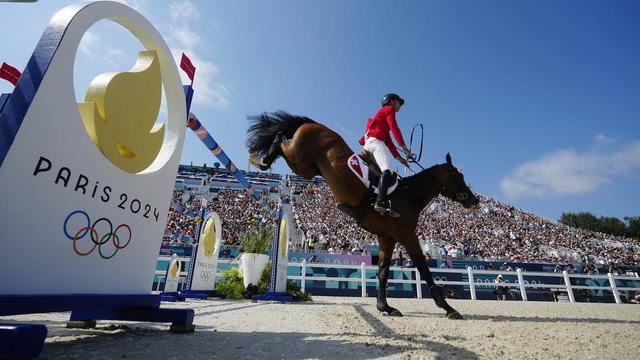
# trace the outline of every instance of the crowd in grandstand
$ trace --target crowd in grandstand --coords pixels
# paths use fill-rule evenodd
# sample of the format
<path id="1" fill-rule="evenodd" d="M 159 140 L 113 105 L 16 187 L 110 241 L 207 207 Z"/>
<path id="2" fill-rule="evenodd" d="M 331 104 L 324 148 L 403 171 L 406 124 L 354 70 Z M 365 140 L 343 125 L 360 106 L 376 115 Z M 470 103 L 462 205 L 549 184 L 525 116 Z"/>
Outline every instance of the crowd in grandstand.
<path id="1" fill-rule="evenodd" d="M 460 205 L 440 196 L 433 200 L 420 216 L 417 232 L 426 254 L 435 257 L 466 257 L 483 260 L 490 260 L 530 262 L 580 262 L 586 264 L 604 264 L 637 265 L 640 261 L 640 244 L 637 240 L 618 237 L 570 227 L 552 222 L 490 198 L 480 196 L 480 209 L 474 212 L 466 211 Z M 371 245 L 377 245 L 377 238 L 358 227 L 352 219 L 337 209 L 333 196 L 323 181 L 295 181 L 289 183 L 293 194 L 292 205 L 296 228 L 302 232 L 304 243 L 291 243 L 292 249 L 357 254 L 367 254 Z M 224 219 L 223 242 L 228 245 L 237 245 L 243 232 L 254 226 L 269 225 L 274 215 L 240 190 L 221 189 L 214 193 L 197 194 L 192 190 L 175 189 L 163 241 L 164 245 L 184 246 L 192 245 L 199 221 L 200 198 L 207 200 L 206 211 L 214 210 Z M 265 192 L 262 196 L 275 209 L 275 204 Z"/>
<path id="2" fill-rule="evenodd" d="M 273 216 L 268 209 L 259 207 L 261 202 L 253 200 L 242 190 L 221 189 L 214 193 L 198 194 L 194 191 L 175 189 L 163 238 L 163 245 L 176 246 L 192 246 L 201 220 L 202 198 L 206 201 L 205 212 L 214 211 L 225 221 L 222 230 L 222 239 L 225 245 L 238 245 L 240 236 L 251 227 L 267 226 Z M 277 205 L 264 194 L 263 198 L 272 210 Z"/>
<path id="3" fill-rule="evenodd" d="M 502 260 L 528 262 L 551 262 L 566 261 L 605 264 L 615 264 L 634 265 L 640 263 L 640 243 L 636 240 L 618 237 L 570 227 L 555 223 L 484 196 L 480 196 L 481 206 L 479 211 L 470 212 L 463 209 L 460 205 L 440 196 L 433 200 L 420 217 L 417 233 L 431 256 L 468 257 L 486 260 Z M 314 184 L 292 184 L 294 193 L 299 194 L 294 203 L 296 223 L 316 249 L 353 252 L 365 251 L 369 244 L 377 243 L 372 236 L 357 226 L 353 220 L 338 210 L 329 189 L 324 183 Z"/>
<path id="4" fill-rule="evenodd" d="M 224 219 L 223 234 L 223 239 L 226 245 L 238 245 L 240 236 L 249 229 L 264 226 L 271 226 L 273 217 L 270 209 L 275 209 L 277 205 L 273 200 L 269 200 L 267 194 L 262 194 L 262 200 L 267 202 L 269 208 L 262 208 L 260 202 L 254 200 L 243 191 L 237 190 L 228 190 L 225 189 L 218 191 L 217 195 L 207 206 L 207 211 L 216 211 L 221 218 Z"/>
<path id="5" fill-rule="evenodd" d="M 193 208 L 184 204 L 183 198 L 189 197 L 188 192 L 185 197 L 185 191 L 181 189 L 175 189 L 173 195 L 166 223 L 162 244 L 174 246 L 193 245 L 197 224 L 195 219 L 196 215 Z"/>
<path id="6" fill-rule="evenodd" d="M 475 257 L 482 259 L 506 259 L 511 261 L 532 262 L 544 261 L 549 262 L 576 262 L 604 264 L 637 264 L 640 260 L 640 249 L 638 241 L 571 227 L 561 224 L 553 223 L 548 220 L 486 197 L 480 195 L 481 211 L 467 212 L 460 206 L 442 197 L 438 197 L 421 216 L 417 232 L 433 243 L 445 244 L 448 256 L 453 250 L 459 255 Z"/>
<path id="7" fill-rule="evenodd" d="M 377 245 L 377 240 L 373 235 L 358 227 L 352 219 L 337 209 L 335 202 L 327 186 L 323 183 L 304 183 L 300 184 L 292 183 L 291 187 L 294 194 L 293 210 L 296 226 L 304 233 L 308 243 L 308 247 L 314 250 L 324 250 L 330 252 L 354 253 L 359 254 L 367 252 L 370 245 Z"/>

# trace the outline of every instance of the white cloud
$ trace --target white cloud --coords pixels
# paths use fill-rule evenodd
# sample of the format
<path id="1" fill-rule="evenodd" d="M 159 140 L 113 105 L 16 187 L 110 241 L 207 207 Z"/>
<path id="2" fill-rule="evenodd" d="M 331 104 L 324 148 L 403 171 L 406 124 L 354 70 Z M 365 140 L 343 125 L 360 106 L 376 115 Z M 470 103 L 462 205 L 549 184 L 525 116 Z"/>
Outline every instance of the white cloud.
<path id="1" fill-rule="evenodd" d="M 197 19 L 200 14 L 198 9 L 196 5 L 190 1 L 184 1 L 182 2 L 172 2 L 170 5 L 170 14 L 171 18 L 176 19 L 182 18 L 187 19 Z"/>
<path id="2" fill-rule="evenodd" d="M 95 34 L 95 33 L 91 31 L 87 31 L 83 36 L 79 45 L 79 50 L 85 55 L 90 56 L 94 56 L 96 51 L 99 47 L 100 41 L 100 37 Z"/>
<path id="3" fill-rule="evenodd" d="M 170 26 L 170 37 L 181 47 L 192 51 L 201 44 L 201 39 L 199 35 L 191 30 L 189 26 L 183 25 L 178 26 Z"/>
<path id="4" fill-rule="evenodd" d="M 597 190 L 600 186 L 609 183 L 619 176 L 628 174 L 640 168 L 640 141 L 635 141 L 604 152 L 602 148 L 596 146 L 591 151 L 580 153 L 573 149 L 563 149 L 547 154 L 536 160 L 528 161 L 520 165 L 508 175 L 501 180 L 501 187 L 504 193 L 511 198 L 522 197 L 541 197 L 559 195 L 571 195 L 587 193 Z M 595 137 L 596 145 L 600 144 L 603 138 Z"/>
<path id="5" fill-rule="evenodd" d="M 192 25 L 198 25 L 193 19 L 199 18 L 199 12 L 196 6 L 188 1 L 183 2 L 172 2 L 169 8 L 171 12 L 172 23 L 168 27 L 168 33 L 164 36 L 170 47 L 177 64 L 179 65 L 181 59 L 182 53 L 186 54 L 196 68 L 194 84 L 194 95 L 193 104 L 211 107 L 226 107 L 229 102 L 230 92 L 226 86 L 215 79 L 219 72 L 219 68 L 215 63 L 205 60 L 200 54 L 204 45 L 201 38 L 196 31 L 192 31 Z M 181 70 L 181 75 L 184 83 L 190 82 Z"/>
<path id="6" fill-rule="evenodd" d="M 115 48 L 111 48 L 107 49 L 107 54 L 104 59 L 114 66 L 122 64 L 127 58 L 127 56 L 122 50 Z"/>
<path id="7" fill-rule="evenodd" d="M 614 140 L 610 138 L 603 134 L 598 134 L 594 136 L 594 141 L 596 146 L 604 146 L 610 144 L 614 142 Z"/>

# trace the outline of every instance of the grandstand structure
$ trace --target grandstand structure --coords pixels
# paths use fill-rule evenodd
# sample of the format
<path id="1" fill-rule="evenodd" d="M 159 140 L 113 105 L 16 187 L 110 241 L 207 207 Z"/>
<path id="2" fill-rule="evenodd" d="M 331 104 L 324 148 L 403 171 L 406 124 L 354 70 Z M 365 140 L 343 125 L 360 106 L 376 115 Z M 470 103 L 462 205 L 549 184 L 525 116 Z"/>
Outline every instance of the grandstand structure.
<path id="1" fill-rule="evenodd" d="M 606 272 L 610 266 L 636 271 L 640 260 L 640 242 L 635 239 L 625 238 L 574 228 L 548 220 L 485 196 L 481 196 L 480 211 L 469 212 L 452 204 L 445 197 L 438 197 L 422 212 L 417 231 L 426 257 L 439 259 L 446 258 L 497 262 L 558 263 L 580 265 L 587 271 Z M 292 204 L 295 231 L 290 246 L 291 250 L 321 253 L 373 256 L 377 256 L 377 239 L 357 226 L 353 220 L 338 210 L 330 191 L 322 178 L 304 179 L 294 175 L 254 172 L 244 172 L 250 183 L 273 208 L 280 199 Z M 245 193 L 235 178 L 224 169 L 216 168 L 181 166 L 176 178 L 176 184 L 163 239 L 162 253 L 166 254 L 169 249 L 185 253 L 184 249 L 194 245 L 202 199 L 207 211 L 216 210 L 224 220 L 223 241 L 225 245 L 238 245 L 241 235 L 250 228 L 269 225 L 273 216 Z M 394 256 L 398 264 L 405 263 L 401 248 L 397 248 Z"/>

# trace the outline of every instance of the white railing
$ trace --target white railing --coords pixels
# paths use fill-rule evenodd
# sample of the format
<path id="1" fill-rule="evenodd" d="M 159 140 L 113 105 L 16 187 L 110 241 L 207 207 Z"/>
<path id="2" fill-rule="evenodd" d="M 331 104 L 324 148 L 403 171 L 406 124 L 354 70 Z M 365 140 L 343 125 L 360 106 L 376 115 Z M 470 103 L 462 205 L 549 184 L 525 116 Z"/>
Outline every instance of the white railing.
<path id="1" fill-rule="evenodd" d="M 562 289 L 566 291 L 570 302 L 575 302 L 573 289 L 602 290 L 612 291 L 616 304 L 622 303 L 619 291 L 640 291 L 640 288 L 625 287 L 620 289 L 615 285 L 615 280 L 628 280 L 634 278 L 627 276 L 620 276 L 609 273 L 605 275 L 588 275 L 561 273 L 539 272 L 524 272 L 520 269 L 516 269 L 517 282 L 513 283 L 506 282 L 494 283 L 478 282 L 474 281 L 474 274 L 482 274 L 496 276 L 501 274 L 513 276 L 513 272 L 503 271 L 477 270 L 470 267 L 466 269 L 430 268 L 430 272 L 468 274 L 468 281 L 448 281 L 436 280 L 435 283 L 439 285 L 460 285 L 469 287 L 472 300 L 476 300 L 476 286 L 500 286 L 519 289 L 522 300 L 527 302 L 527 288 L 537 288 Z M 304 260 L 300 263 L 289 263 L 289 267 L 301 267 L 301 276 L 287 276 L 292 280 L 301 280 L 301 290 L 305 291 L 306 280 L 349 282 L 359 282 L 362 290 L 361 296 L 366 297 L 366 289 L 367 283 L 378 283 L 378 278 L 366 279 L 366 271 L 378 271 L 378 266 L 366 266 L 364 262 L 360 265 L 343 265 L 308 263 Z M 314 267 L 321 268 L 339 268 L 360 270 L 361 274 L 360 278 L 343 278 L 320 276 L 309 276 L 305 269 Z M 390 269 L 396 271 L 412 272 L 416 275 L 414 280 L 388 279 L 388 283 L 415 284 L 417 298 L 422 298 L 422 287 L 423 281 L 417 268 L 407 268 L 391 267 Z M 544 277 L 562 277 L 565 284 L 530 284 L 524 279 L 525 275 Z M 610 286 L 580 286 L 571 284 L 571 278 L 607 279 Z"/>
<path id="2" fill-rule="evenodd" d="M 619 291 L 640 291 L 640 288 L 634 288 L 628 287 L 620 288 L 616 286 L 615 280 L 623 280 L 638 279 L 638 273 L 634 277 L 626 275 L 614 275 L 610 273 L 603 275 L 570 274 L 565 271 L 561 273 L 541 272 L 530 272 L 516 269 L 517 282 L 488 283 L 480 280 L 475 281 L 475 275 L 490 275 L 496 277 L 501 274 L 511 276 L 515 275 L 513 271 L 480 270 L 467 267 L 467 269 L 430 268 L 431 273 L 451 273 L 464 274 L 468 275 L 468 281 L 456 281 L 440 280 L 435 276 L 435 283 L 439 285 L 457 285 L 468 286 L 472 300 L 476 300 L 476 287 L 494 287 L 499 286 L 518 289 L 523 301 L 528 301 L 526 288 L 565 290 L 570 302 L 575 302 L 574 290 L 578 289 L 611 291 L 617 304 L 622 304 Z M 301 290 L 305 292 L 306 280 L 346 282 L 355 282 L 360 283 L 362 297 L 367 297 L 366 288 L 369 283 L 378 284 L 378 278 L 366 278 L 367 271 L 377 272 L 378 266 L 367 266 L 364 262 L 359 265 L 352 265 L 317 263 L 308 263 L 304 260 L 300 263 L 289 262 L 288 267 L 300 268 L 301 275 L 297 276 L 289 275 L 288 280 L 301 280 Z M 306 268 L 315 268 L 352 269 L 359 271 L 361 276 L 357 278 L 344 278 L 321 276 L 308 276 Z M 390 270 L 413 273 L 416 278 L 406 280 L 389 278 L 387 283 L 415 284 L 417 298 L 422 298 L 422 286 L 425 282 L 421 277 L 417 268 L 390 267 Z M 571 278 L 604 279 L 608 280 L 609 286 L 595 286 L 571 285 Z M 523 278 L 526 276 L 534 276 L 554 278 L 562 278 L 565 284 L 552 284 L 530 283 Z M 151 290 L 159 291 L 167 270 L 156 270 L 157 287 Z M 186 270 L 179 273 L 180 282 L 184 286 L 188 274 Z M 236 259 L 220 259 L 218 263 L 239 264 Z M 221 272 L 217 268 L 216 278 L 221 278 Z M 169 257 L 161 256 L 158 260 L 168 260 Z M 189 257 L 183 257 L 179 260 L 189 260 Z"/>

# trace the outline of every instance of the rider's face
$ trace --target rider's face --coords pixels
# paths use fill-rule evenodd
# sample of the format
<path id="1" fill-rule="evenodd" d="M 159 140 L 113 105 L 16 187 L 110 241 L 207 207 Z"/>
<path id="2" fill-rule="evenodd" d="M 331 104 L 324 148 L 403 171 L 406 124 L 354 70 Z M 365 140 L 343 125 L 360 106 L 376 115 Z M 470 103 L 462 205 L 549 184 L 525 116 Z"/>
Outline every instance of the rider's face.
<path id="1" fill-rule="evenodd" d="M 392 100 L 392 104 L 396 113 L 400 111 L 402 105 L 401 104 L 399 100 Z"/>

